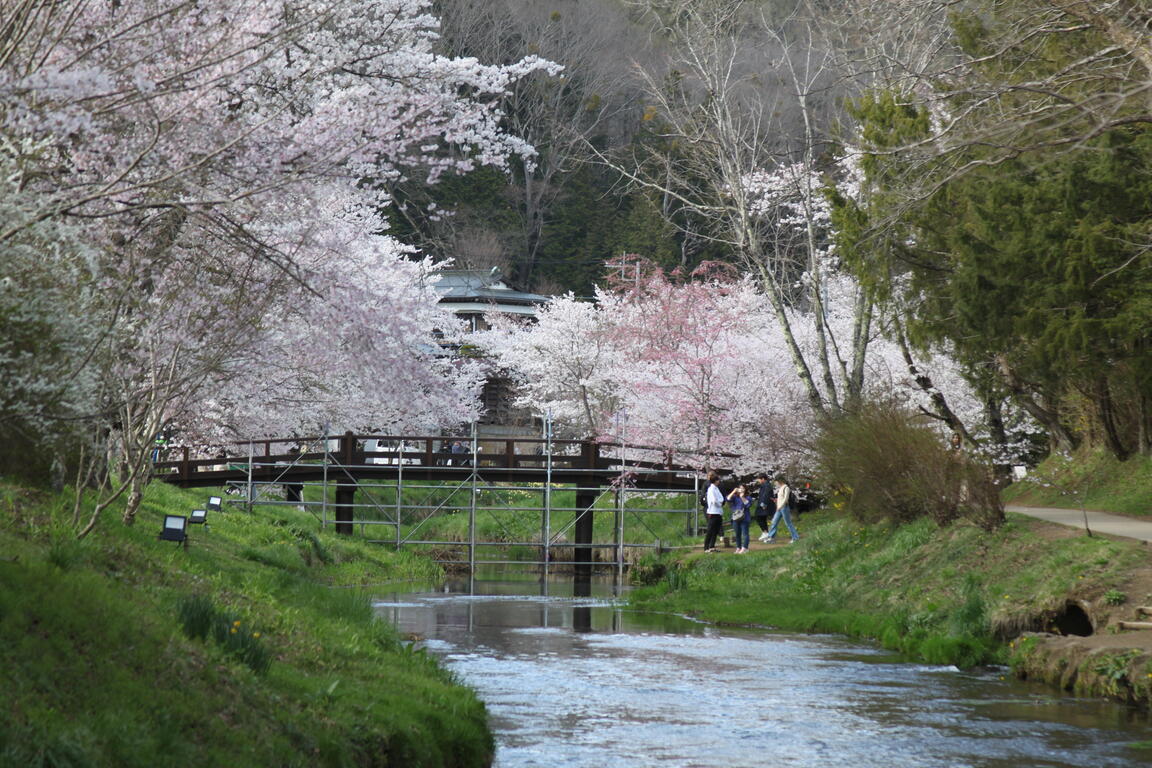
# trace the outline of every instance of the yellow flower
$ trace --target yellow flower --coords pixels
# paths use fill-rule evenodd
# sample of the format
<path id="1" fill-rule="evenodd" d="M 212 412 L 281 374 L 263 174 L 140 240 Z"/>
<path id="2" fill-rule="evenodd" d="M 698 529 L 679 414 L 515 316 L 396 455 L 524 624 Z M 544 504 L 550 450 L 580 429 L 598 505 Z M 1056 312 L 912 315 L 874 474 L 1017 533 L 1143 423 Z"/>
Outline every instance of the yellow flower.
<path id="1" fill-rule="evenodd" d="M 261 633 L 259 632 L 254 632 L 253 634 L 252 632 L 252 637 L 258 639 L 261 635 Z"/>
<path id="2" fill-rule="evenodd" d="M 237 620 L 233 622 L 233 626 L 235 627 L 239 627 L 241 625 L 241 621 L 239 620 Z"/>

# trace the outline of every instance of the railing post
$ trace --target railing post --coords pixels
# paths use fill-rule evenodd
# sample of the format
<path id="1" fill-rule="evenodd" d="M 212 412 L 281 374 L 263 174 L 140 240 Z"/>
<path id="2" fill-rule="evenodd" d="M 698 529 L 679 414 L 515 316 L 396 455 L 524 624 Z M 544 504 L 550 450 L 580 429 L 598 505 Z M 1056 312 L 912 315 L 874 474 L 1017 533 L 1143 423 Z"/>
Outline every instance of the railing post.
<path id="1" fill-rule="evenodd" d="M 331 458 L 329 435 L 329 424 L 324 425 L 323 445 L 324 455 L 323 454 L 322 486 L 321 525 L 322 529 L 326 529 L 328 522 L 328 509 L 329 485 L 328 481 L 329 469 Z"/>
<path id="2" fill-rule="evenodd" d="M 190 464 L 190 450 L 189 446 L 183 446 L 182 451 L 182 456 L 180 468 L 180 476 L 182 480 L 186 481 L 190 480 L 191 469 Z"/>
<path id="3" fill-rule="evenodd" d="M 347 431 L 341 439 L 341 463 L 346 467 L 354 464 L 355 444 L 355 436 L 351 431 Z"/>

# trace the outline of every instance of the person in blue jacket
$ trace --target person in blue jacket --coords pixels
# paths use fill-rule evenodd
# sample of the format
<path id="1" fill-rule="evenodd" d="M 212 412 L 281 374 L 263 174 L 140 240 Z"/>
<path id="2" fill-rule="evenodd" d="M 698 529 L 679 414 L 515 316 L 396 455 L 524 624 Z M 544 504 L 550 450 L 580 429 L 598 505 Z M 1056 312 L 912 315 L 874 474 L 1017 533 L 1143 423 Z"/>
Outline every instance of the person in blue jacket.
<path id="1" fill-rule="evenodd" d="M 738 484 L 727 497 L 731 513 L 733 532 L 736 547 L 735 554 L 742 554 L 748 552 L 749 542 L 749 531 L 752 500 L 744 484 Z"/>

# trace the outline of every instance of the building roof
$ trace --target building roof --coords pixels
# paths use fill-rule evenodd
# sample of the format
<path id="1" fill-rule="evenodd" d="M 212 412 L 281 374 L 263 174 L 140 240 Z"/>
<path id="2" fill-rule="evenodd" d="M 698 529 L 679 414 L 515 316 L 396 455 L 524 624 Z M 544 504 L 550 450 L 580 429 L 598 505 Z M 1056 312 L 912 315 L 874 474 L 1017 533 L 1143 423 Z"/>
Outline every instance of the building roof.
<path id="1" fill-rule="evenodd" d="M 440 270 L 435 273 L 439 278 L 434 287 L 441 297 L 440 302 L 456 313 L 501 311 L 516 314 L 535 314 L 536 307 L 549 301 L 549 297 L 538 294 L 516 291 L 504 283 L 499 268 L 495 267 L 490 270 Z"/>

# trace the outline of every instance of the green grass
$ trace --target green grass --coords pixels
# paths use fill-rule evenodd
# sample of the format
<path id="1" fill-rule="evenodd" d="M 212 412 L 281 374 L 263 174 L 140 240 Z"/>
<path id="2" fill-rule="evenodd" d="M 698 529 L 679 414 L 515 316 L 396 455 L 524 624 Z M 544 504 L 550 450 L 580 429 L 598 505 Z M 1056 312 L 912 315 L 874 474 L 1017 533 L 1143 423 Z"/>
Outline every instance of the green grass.
<path id="1" fill-rule="evenodd" d="M 926 519 L 894 528 L 885 525 L 865 526 L 827 511 L 805 516 L 805 537 L 800 544 L 739 557 L 693 554 L 667 557 L 657 564 L 651 557 L 635 575 L 655 582 L 632 593 L 629 601 L 638 608 L 673 611 L 728 624 L 766 626 L 799 631 L 833 632 L 877 640 L 885 646 L 929 662 L 969 665 L 1008 659 L 1003 642 L 1025 629 L 1043 629 L 1044 618 L 1071 595 L 1098 596 L 1117 586 L 1144 555 L 1140 545 L 1083 537 L 1049 540 L 1033 533 L 1028 520 L 1014 515 L 999 531 L 988 533 L 968 524 L 941 528 Z"/>
<path id="2" fill-rule="evenodd" d="M 320 531 L 311 515 L 286 508 L 249 514 L 234 508 L 210 516 L 211 531 L 192 528 L 190 548 L 156 540 L 162 513 L 198 507 L 205 494 L 152 485 L 135 527 L 125 528 L 114 510 L 87 540 L 73 539 L 69 498 L 0 483 L 0 720 L 0 766 L 236 766 L 484 766 L 490 761 L 493 747 L 482 703 L 439 665 L 372 616 L 370 586 L 413 579 L 424 583 L 441 577 L 439 570 L 424 559 Z"/>
<path id="3" fill-rule="evenodd" d="M 1082 504 L 1085 508 L 1127 515 L 1152 516 L 1152 456 L 1134 456 L 1121 463 L 1108 452 L 1097 449 L 1084 449 L 1070 458 L 1056 456 L 1048 459 L 1033 471 L 1029 477 L 1008 487 L 1004 494 L 1006 500 L 1011 503 L 1079 509 Z"/>

